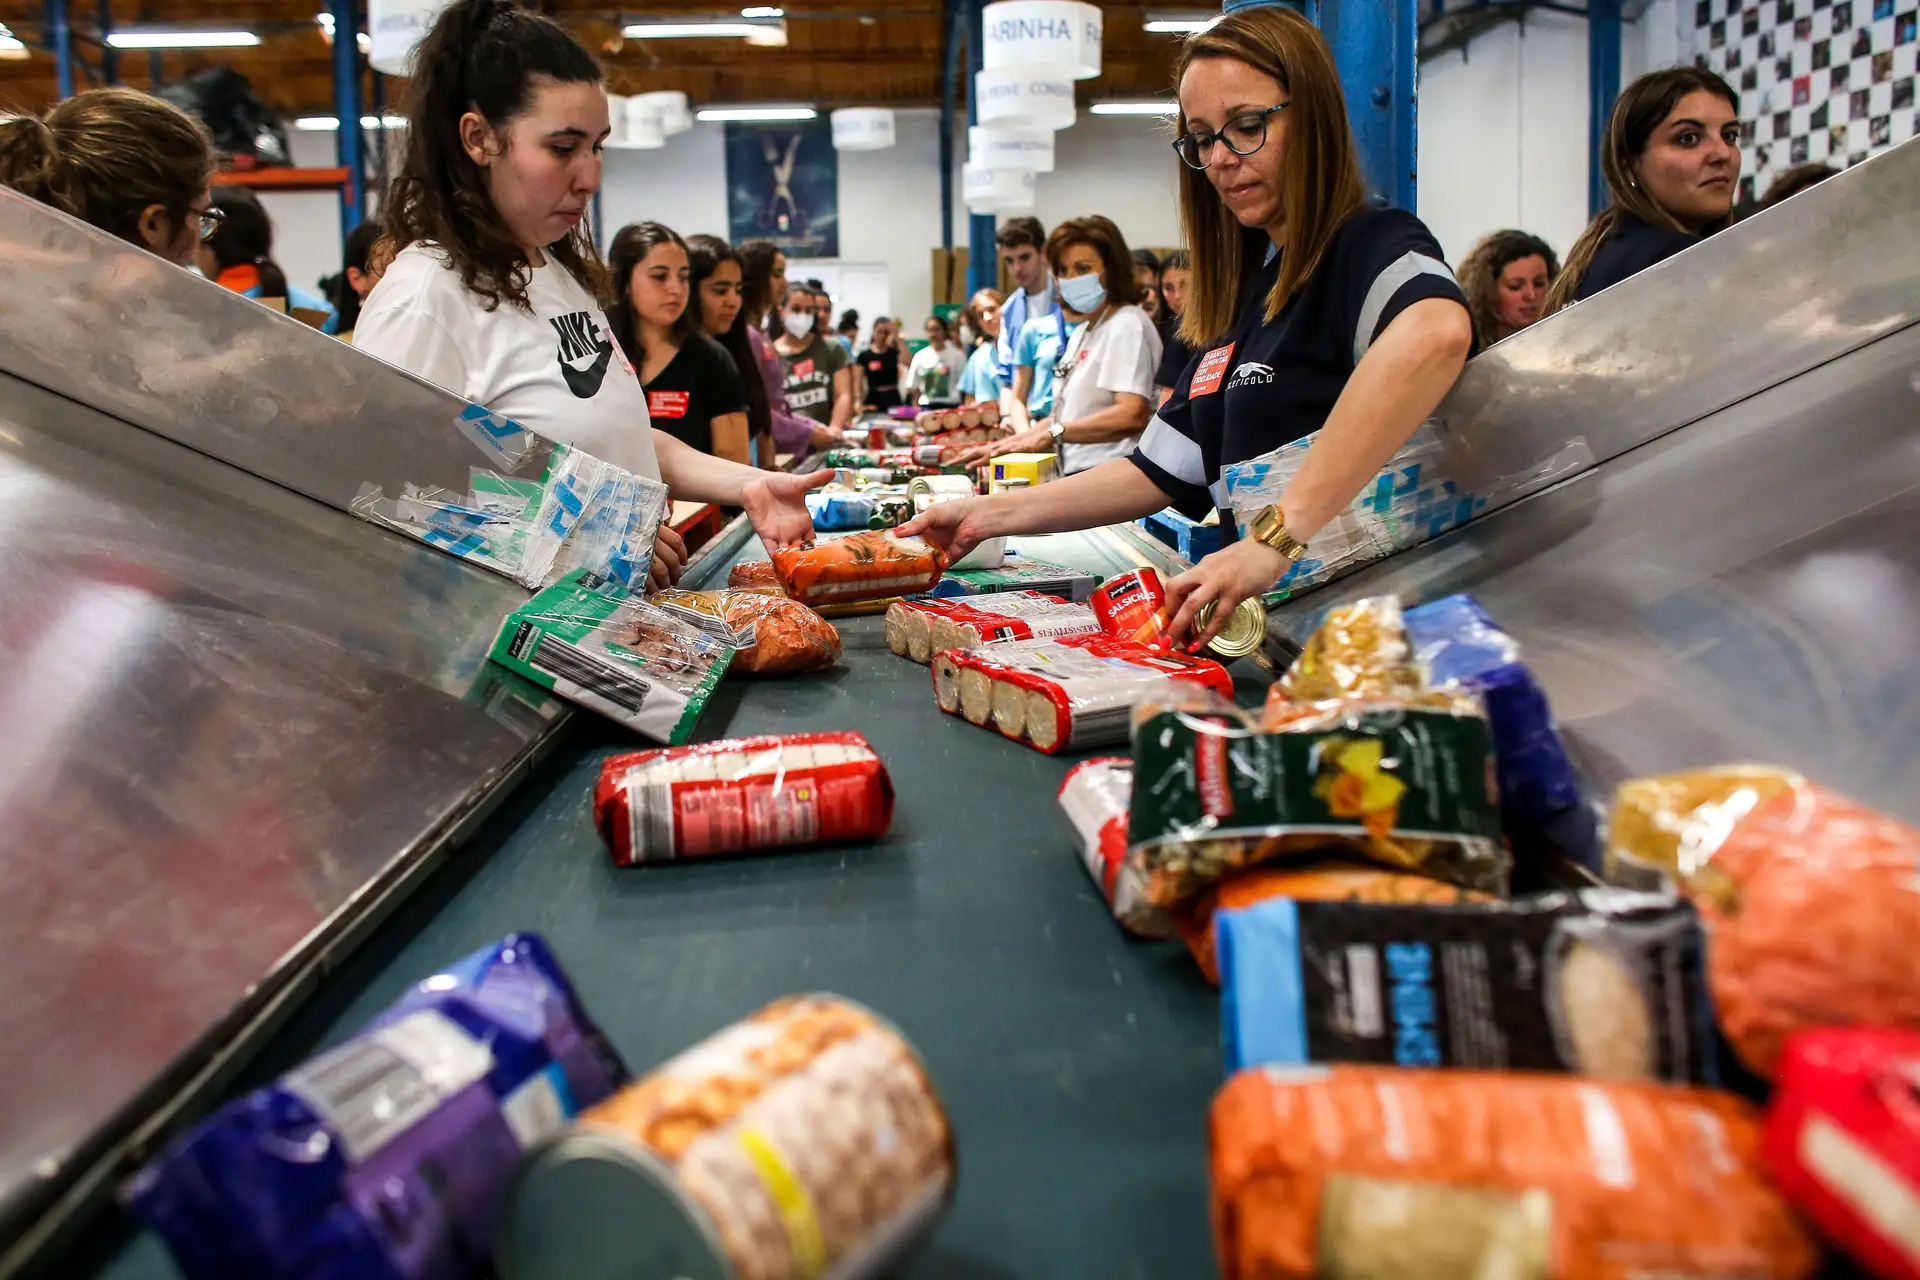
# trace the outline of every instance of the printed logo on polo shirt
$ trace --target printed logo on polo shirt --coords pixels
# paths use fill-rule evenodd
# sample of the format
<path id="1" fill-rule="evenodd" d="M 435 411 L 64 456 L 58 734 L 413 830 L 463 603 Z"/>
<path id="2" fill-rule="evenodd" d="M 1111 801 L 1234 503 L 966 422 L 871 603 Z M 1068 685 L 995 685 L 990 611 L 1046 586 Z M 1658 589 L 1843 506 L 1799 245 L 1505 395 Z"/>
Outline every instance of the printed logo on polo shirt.
<path id="1" fill-rule="evenodd" d="M 1243 386 L 1259 384 L 1268 384 L 1274 381 L 1274 371 L 1271 365 L 1254 361 L 1246 361 L 1237 367 L 1227 385 L 1228 390 Z"/>
<path id="2" fill-rule="evenodd" d="M 569 390 L 576 398 L 591 399 L 599 393 L 610 364 L 613 348 L 612 340 L 601 332 L 592 312 L 580 311 L 550 319 L 559 337 L 557 357 L 562 375 Z M 576 367 L 575 361 L 590 360 L 584 367 Z"/>

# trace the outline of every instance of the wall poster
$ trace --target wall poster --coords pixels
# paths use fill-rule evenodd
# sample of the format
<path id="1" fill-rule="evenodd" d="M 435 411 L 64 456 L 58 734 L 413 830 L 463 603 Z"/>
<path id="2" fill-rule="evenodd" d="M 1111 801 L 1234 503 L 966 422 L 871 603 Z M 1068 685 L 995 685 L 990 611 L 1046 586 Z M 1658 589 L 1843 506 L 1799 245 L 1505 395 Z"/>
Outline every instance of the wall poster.
<path id="1" fill-rule="evenodd" d="M 737 246 L 748 240 L 767 239 L 779 246 L 791 258 L 838 258 L 838 171 L 830 120 L 823 117 L 808 121 L 726 124 L 726 168 L 730 240 Z"/>

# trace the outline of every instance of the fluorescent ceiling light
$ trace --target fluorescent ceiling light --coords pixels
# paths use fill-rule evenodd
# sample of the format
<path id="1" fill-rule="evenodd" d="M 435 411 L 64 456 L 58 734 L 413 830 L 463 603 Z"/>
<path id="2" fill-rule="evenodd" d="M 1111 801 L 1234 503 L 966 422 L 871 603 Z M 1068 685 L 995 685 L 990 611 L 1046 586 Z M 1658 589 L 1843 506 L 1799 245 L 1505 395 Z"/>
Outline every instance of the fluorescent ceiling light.
<path id="1" fill-rule="evenodd" d="M 742 106 L 700 109 L 697 113 L 697 119 L 707 122 L 798 121 L 811 120 L 818 117 L 815 108 L 803 106 Z"/>
<path id="2" fill-rule="evenodd" d="M 1169 116 L 1177 114 L 1178 105 L 1175 101 L 1114 101 L 1095 103 L 1089 108 L 1093 114 L 1123 116 Z"/>
<path id="3" fill-rule="evenodd" d="M 1150 13 L 1146 15 L 1143 25 L 1144 32 L 1167 34 L 1189 34 L 1206 30 L 1219 21 L 1223 15 L 1219 13 Z"/>
<path id="4" fill-rule="evenodd" d="M 632 24 L 623 28 L 623 36 L 633 39 L 706 38 L 745 38 L 753 36 L 766 29 L 764 24 L 750 22 L 715 21 L 711 22 L 665 22 Z"/>
<path id="5" fill-rule="evenodd" d="M 330 42 L 334 36 L 335 28 L 334 16 L 329 12 L 321 12 L 316 15 L 316 21 L 325 39 Z M 366 31 L 356 32 L 356 45 L 363 53 L 371 50 L 371 37 Z"/>
<path id="6" fill-rule="evenodd" d="M 339 120 L 333 116 L 310 116 L 297 118 L 294 122 L 294 127 L 302 131 L 333 132 L 339 130 Z M 370 116 L 361 117 L 361 124 L 364 129 L 381 129 L 394 130 L 404 128 L 407 123 L 405 116 L 393 115 L 378 117 Z"/>
<path id="7" fill-rule="evenodd" d="M 754 6 L 741 9 L 741 17 L 748 18 L 777 19 L 785 16 L 784 9 L 772 6 Z"/>
<path id="8" fill-rule="evenodd" d="M 107 43 L 118 50 L 252 47 L 261 44 L 261 37 L 255 32 L 240 30 L 201 31 L 166 30 L 116 31 L 107 35 Z"/>

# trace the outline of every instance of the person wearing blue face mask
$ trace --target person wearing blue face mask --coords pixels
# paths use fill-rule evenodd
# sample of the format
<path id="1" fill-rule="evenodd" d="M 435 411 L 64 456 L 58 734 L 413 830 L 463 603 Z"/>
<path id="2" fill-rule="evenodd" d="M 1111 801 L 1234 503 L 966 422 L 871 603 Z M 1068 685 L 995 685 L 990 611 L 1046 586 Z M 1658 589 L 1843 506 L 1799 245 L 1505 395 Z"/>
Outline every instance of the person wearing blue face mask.
<path id="1" fill-rule="evenodd" d="M 1066 321 L 1075 325 L 1053 369 L 1052 414 L 1026 429 L 963 454 L 960 461 L 969 466 L 1005 453 L 1058 450 L 1062 474 L 1073 474 L 1131 454 L 1151 419 L 1154 375 L 1162 355 L 1163 339 L 1141 305 L 1147 292 L 1135 275 L 1132 255 L 1121 232 L 1111 220 L 1097 216 L 1064 221 L 1051 234 L 1045 247 Z"/>

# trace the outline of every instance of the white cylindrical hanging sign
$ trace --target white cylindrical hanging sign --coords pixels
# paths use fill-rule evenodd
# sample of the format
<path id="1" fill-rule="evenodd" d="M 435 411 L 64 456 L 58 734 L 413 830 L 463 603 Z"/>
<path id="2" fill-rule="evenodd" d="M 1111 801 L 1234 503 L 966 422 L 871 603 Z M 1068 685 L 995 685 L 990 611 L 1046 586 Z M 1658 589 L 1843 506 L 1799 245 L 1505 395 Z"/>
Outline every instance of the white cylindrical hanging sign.
<path id="1" fill-rule="evenodd" d="M 1077 0 L 999 0 L 984 7 L 982 22 L 982 66 L 989 69 L 1022 65 L 1050 66 L 1068 70 L 1074 79 L 1093 79 L 1101 74 L 1102 16 L 1099 6 Z"/>
<path id="2" fill-rule="evenodd" d="M 451 0 L 370 0 L 368 10 L 369 62 L 375 70 L 388 75 L 407 76 L 413 50 L 424 37 L 441 10 L 447 7 Z"/>
<path id="3" fill-rule="evenodd" d="M 603 145 L 608 149 L 622 149 L 628 147 L 627 97 L 609 93 L 608 98 L 609 122 L 610 130 Z"/>
<path id="4" fill-rule="evenodd" d="M 979 121 L 984 124 L 1009 123 L 1024 126 L 1059 130 L 1073 125 L 1077 117 L 1074 79 L 1063 69 L 1024 65 L 983 70 L 976 74 L 974 87 Z"/>
<path id="5" fill-rule="evenodd" d="M 830 118 L 835 149 L 858 151 L 886 149 L 895 145 L 896 133 L 894 111 L 886 108 L 847 108 L 833 111 Z"/>
<path id="6" fill-rule="evenodd" d="M 636 95 L 625 100 L 626 114 L 626 127 L 623 144 L 628 149 L 657 149 L 665 146 L 666 136 L 662 116 L 656 104 L 645 100 L 651 95 Z"/>
<path id="7" fill-rule="evenodd" d="M 1024 170 L 1032 172 L 1052 172 L 1054 168 L 1054 132 L 1045 129 L 996 126 L 974 126 L 969 129 L 968 162 L 981 168 Z"/>
<path id="8" fill-rule="evenodd" d="M 1034 208 L 1036 199 L 1036 178 L 1032 172 L 1001 169 L 983 169 L 969 163 L 963 166 L 963 189 L 965 202 L 972 213 L 1024 212 Z"/>
<path id="9" fill-rule="evenodd" d="M 658 116 L 662 132 L 669 136 L 687 131 L 694 123 L 686 94 L 678 91 L 657 91 L 633 96 L 633 101 L 641 101 L 649 104 Z"/>

